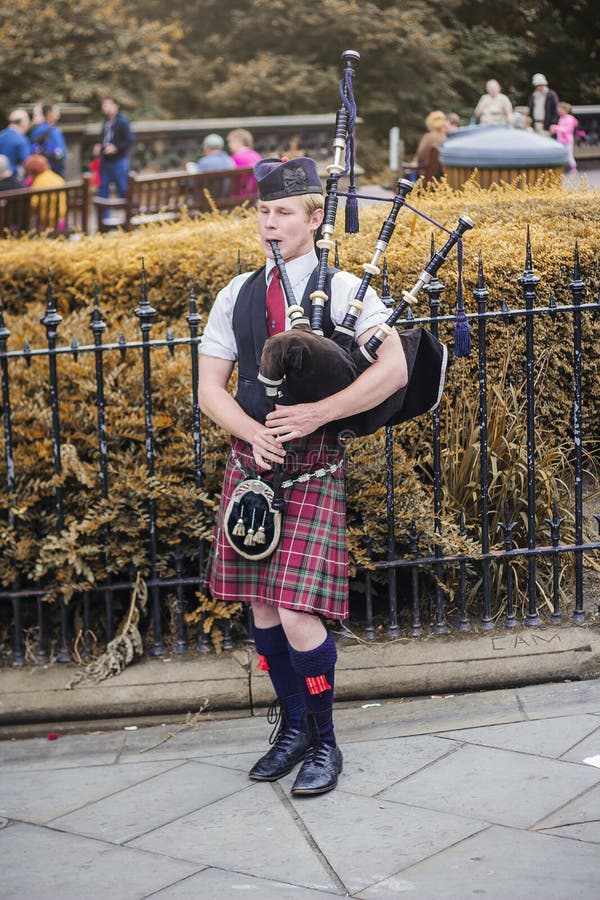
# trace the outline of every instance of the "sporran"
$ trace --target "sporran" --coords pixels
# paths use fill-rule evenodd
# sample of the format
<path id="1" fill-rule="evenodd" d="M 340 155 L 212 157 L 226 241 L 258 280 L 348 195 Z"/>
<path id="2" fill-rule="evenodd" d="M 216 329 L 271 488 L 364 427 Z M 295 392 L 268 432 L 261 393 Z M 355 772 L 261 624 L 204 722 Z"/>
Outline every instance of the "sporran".
<path id="1" fill-rule="evenodd" d="M 225 535 L 230 546 L 241 556 L 250 560 L 262 560 L 272 554 L 279 542 L 281 535 L 282 513 L 273 507 L 274 493 L 273 488 L 262 479 L 249 477 L 242 480 L 235 488 L 225 512 L 224 521 Z"/>

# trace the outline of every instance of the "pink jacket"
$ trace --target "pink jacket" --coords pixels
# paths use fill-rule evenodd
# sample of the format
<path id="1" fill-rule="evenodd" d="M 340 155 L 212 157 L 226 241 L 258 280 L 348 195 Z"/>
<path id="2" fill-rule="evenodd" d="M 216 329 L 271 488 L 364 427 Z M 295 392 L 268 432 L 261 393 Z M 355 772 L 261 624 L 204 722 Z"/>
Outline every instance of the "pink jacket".
<path id="1" fill-rule="evenodd" d="M 552 132 L 560 143 L 567 145 L 573 143 L 575 130 L 578 124 L 577 118 L 570 114 L 566 114 L 560 116 L 557 124 L 550 127 Z"/>

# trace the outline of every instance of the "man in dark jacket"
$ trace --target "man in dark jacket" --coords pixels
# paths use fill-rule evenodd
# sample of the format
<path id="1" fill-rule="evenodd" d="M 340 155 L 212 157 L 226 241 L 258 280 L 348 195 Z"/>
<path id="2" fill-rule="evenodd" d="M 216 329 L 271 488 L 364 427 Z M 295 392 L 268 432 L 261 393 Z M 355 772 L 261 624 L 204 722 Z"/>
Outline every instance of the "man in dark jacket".
<path id="1" fill-rule="evenodd" d="M 94 156 L 100 158 L 100 176 L 101 182 L 98 191 L 98 196 L 102 198 L 109 198 L 110 188 L 114 183 L 118 197 L 125 197 L 127 192 L 127 183 L 130 163 L 128 154 L 134 141 L 128 119 L 120 113 L 118 101 L 111 97 L 105 97 L 102 102 L 102 110 L 105 117 L 105 121 L 100 142 L 94 146 Z"/>
<path id="2" fill-rule="evenodd" d="M 557 106 L 559 99 L 555 91 L 550 89 L 545 76 L 540 73 L 535 73 L 532 78 L 533 91 L 529 98 L 529 115 L 532 121 L 533 129 L 537 132 L 546 135 L 550 135 L 550 126 L 558 122 Z"/>

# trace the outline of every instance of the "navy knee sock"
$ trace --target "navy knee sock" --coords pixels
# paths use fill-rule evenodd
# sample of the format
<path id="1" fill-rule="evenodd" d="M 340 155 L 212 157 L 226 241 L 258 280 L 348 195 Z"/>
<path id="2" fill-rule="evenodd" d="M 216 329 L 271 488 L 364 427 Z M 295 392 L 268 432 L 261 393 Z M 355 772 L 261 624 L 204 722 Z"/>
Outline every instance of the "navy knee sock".
<path id="1" fill-rule="evenodd" d="M 331 634 L 328 634 L 324 642 L 315 649 L 308 651 L 299 651 L 290 646 L 289 652 L 292 665 L 299 676 L 303 686 L 306 707 L 313 716 L 318 730 L 319 738 L 325 743 L 335 746 L 336 742 L 333 723 L 333 705 L 335 664 L 337 659 L 337 652 L 335 642 Z"/>
<path id="2" fill-rule="evenodd" d="M 253 634 L 256 650 L 259 655 L 259 668 L 268 672 L 277 696 L 281 701 L 284 707 L 288 724 L 292 727 L 300 730 L 304 726 L 302 721 L 305 708 L 304 693 L 290 660 L 289 647 L 284 631 L 280 625 L 265 629 L 259 628 L 253 625 Z"/>

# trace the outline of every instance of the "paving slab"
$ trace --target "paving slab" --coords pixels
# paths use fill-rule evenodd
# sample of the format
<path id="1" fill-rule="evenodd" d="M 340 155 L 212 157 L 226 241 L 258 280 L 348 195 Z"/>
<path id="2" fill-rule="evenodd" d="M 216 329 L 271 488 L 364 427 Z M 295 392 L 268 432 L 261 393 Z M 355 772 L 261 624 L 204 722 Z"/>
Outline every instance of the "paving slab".
<path id="1" fill-rule="evenodd" d="M 149 896 L 146 900 L 197 900 L 230 900 L 237 897 L 261 898 L 259 900 L 319 900 L 326 896 L 333 897 L 340 896 L 339 892 L 332 893 L 321 890 L 316 891 L 298 886 L 211 868 L 207 868 L 197 875 L 192 876 L 174 885 Z"/>
<path id="2" fill-rule="evenodd" d="M 480 895 L 489 900 L 533 900 L 539 898 L 546 900 L 598 900 L 598 847 L 591 844 L 582 844 L 551 836 L 500 827 L 491 827 L 429 859 L 401 871 L 358 895 L 363 900 L 395 900 L 399 897 L 413 897 L 417 900 L 457 900 Z"/>
<path id="3" fill-rule="evenodd" d="M 99 896 L 123 900 L 142 900 L 150 893 L 179 880 L 199 870 L 199 866 L 184 861 L 155 856 L 136 850 L 108 845 L 99 841 L 25 824 L 15 824 L 0 831 L 0 855 L 2 859 L 1 894 L 3 900 L 41 900 L 57 893 L 62 900 L 79 900 L 83 897 L 93 897 L 95 890 L 101 886 Z"/>
<path id="4" fill-rule="evenodd" d="M 583 738 L 596 731 L 595 746 L 600 753 L 600 726 L 595 716 L 587 715 L 575 715 L 548 719 L 543 719 L 506 725 L 497 725 L 486 727 L 443 732 L 439 735 L 452 740 L 554 758 L 571 759 L 568 751 L 576 745 L 586 744 Z M 581 761 L 579 753 L 574 761 Z"/>
<path id="5" fill-rule="evenodd" d="M 584 763 L 586 759 L 598 757 L 598 762 L 600 762 L 600 723 L 597 716 L 591 716 L 589 717 L 598 723 L 597 728 L 578 743 L 565 752 L 562 758 L 568 761 Z"/>
<path id="6" fill-rule="evenodd" d="M 72 735 L 66 741 L 60 737 L 56 740 L 50 740 L 46 737 L 26 740 L 0 741 L 0 771 L 11 770 L 35 770 L 55 768 L 75 768 L 80 766 L 105 765 L 116 762 L 126 742 L 125 732 L 117 731 L 112 733 Z"/>
<path id="7" fill-rule="evenodd" d="M 0 770 L 0 815 L 13 819 L 41 824 L 85 805 L 99 800 L 136 783 L 143 782 L 175 766 L 182 765 L 179 761 L 165 762 L 149 762 L 137 767 L 119 765 L 107 766 L 91 766 L 80 768 L 67 767 L 59 769 L 28 771 Z"/>
<path id="8" fill-rule="evenodd" d="M 362 889 L 421 859 L 429 856 L 486 827 L 485 822 L 444 813 L 433 812 L 383 800 L 349 794 L 340 788 L 314 802 L 314 798 L 291 798 L 294 807 L 314 839 L 345 886 L 353 893 Z"/>
<path id="9" fill-rule="evenodd" d="M 401 739 L 383 739 L 375 741 L 349 742 L 342 745 L 344 760 L 344 769 L 340 781 L 344 791 L 369 796 L 373 796 L 392 784 L 456 749 L 455 744 L 433 736 L 408 736 Z M 257 759 L 257 753 L 231 754 L 220 758 L 218 764 L 247 773 Z"/>
<path id="10" fill-rule="evenodd" d="M 183 817 L 126 845 L 159 854 L 164 854 L 204 865 L 334 893 L 337 885 L 324 866 L 319 855 L 313 850 L 287 808 L 281 803 L 276 789 L 267 783 L 250 783 L 247 788 L 204 809 Z"/>
<path id="11" fill-rule="evenodd" d="M 203 719 L 194 727 L 177 730 L 177 726 L 171 727 L 140 728 L 136 731 L 127 732 L 124 746 L 119 761 L 124 763 L 129 762 L 138 762 L 150 759 L 205 758 L 220 757 L 229 752 L 238 745 L 246 747 L 250 751 L 263 752 L 272 728 L 267 723 L 264 715 L 256 716 L 249 716 L 222 721 Z"/>
<path id="12" fill-rule="evenodd" d="M 583 791 L 600 782 L 600 769 L 507 751 L 470 745 L 464 747 L 384 791 L 380 796 L 386 799 L 454 814 L 484 819 L 488 822 L 527 829 L 561 805 L 569 801 Z"/>
<path id="13" fill-rule="evenodd" d="M 569 802 L 554 811 L 536 824 L 536 830 L 547 830 L 553 828 L 593 824 L 600 825 L 600 785 L 591 788 Z"/>
<path id="14" fill-rule="evenodd" d="M 52 827 L 118 844 L 127 842 L 193 811 L 198 810 L 248 786 L 248 779 L 237 772 L 189 761 L 168 771 L 81 808 L 72 813 L 52 820 Z"/>
<path id="15" fill-rule="evenodd" d="M 600 714 L 600 678 L 591 681 L 551 683 L 540 685 L 527 686 L 518 688 L 516 693 L 526 718 L 532 719 L 581 713 Z"/>
<path id="16" fill-rule="evenodd" d="M 600 844 L 600 818 L 595 821 L 587 823 L 581 823 L 550 829 L 539 829 L 540 833 L 552 835 L 559 837 L 590 843 Z"/>
<path id="17" fill-rule="evenodd" d="M 372 797 L 399 780 L 421 769 L 456 749 L 453 744 L 437 737 L 425 736 L 410 736 L 399 739 L 386 739 L 356 743 L 349 743 L 343 746 L 344 768 L 340 782 L 345 792 Z"/>
<path id="18" fill-rule="evenodd" d="M 354 742 L 440 732 L 445 730 L 521 721 L 525 718 L 513 689 L 493 691 L 494 701 L 485 693 L 438 695 L 413 699 L 380 701 L 378 706 L 362 702 L 344 706 L 336 706 L 335 717 L 336 734 L 340 743 Z"/>

